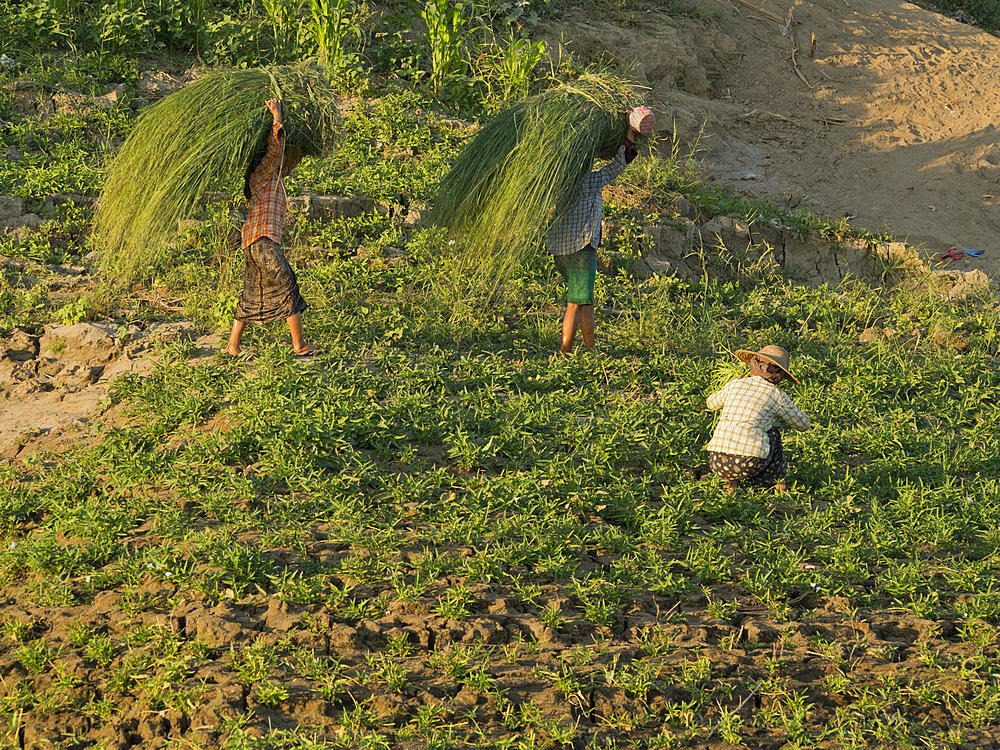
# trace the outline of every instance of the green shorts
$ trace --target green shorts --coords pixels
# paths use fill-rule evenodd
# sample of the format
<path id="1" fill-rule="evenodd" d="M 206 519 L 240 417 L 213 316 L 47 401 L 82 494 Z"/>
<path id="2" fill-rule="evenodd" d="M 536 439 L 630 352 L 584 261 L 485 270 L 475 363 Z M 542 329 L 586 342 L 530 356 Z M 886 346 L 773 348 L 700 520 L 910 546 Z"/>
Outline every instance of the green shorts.
<path id="1" fill-rule="evenodd" d="M 573 253 L 553 256 L 556 269 L 566 281 L 568 288 L 566 301 L 573 304 L 584 305 L 593 305 L 597 265 L 597 250 L 593 245 L 589 245 L 583 249 Z"/>

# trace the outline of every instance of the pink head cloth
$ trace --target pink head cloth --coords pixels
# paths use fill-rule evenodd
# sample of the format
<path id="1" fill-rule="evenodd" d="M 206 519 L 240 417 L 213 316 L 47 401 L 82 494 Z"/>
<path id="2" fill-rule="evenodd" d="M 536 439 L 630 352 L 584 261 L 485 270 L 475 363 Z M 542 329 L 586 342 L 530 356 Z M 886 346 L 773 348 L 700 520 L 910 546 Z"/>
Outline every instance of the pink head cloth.
<path id="1" fill-rule="evenodd" d="M 655 117 L 649 107 L 645 106 L 637 106 L 630 111 L 629 116 L 629 122 L 632 127 L 640 133 L 644 135 L 651 133 L 655 125 Z"/>

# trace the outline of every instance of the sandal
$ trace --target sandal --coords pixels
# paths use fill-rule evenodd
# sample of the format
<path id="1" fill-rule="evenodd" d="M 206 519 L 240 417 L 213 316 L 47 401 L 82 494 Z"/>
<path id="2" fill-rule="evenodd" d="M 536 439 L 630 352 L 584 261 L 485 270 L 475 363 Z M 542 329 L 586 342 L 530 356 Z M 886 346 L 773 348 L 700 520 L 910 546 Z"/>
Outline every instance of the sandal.
<path id="1" fill-rule="evenodd" d="M 312 346 L 308 346 L 300 352 L 293 351 L 293 355 L 298 359 L 306 359 L 314 357 L 322 353 L 322 352 L 318 347 Z"/>

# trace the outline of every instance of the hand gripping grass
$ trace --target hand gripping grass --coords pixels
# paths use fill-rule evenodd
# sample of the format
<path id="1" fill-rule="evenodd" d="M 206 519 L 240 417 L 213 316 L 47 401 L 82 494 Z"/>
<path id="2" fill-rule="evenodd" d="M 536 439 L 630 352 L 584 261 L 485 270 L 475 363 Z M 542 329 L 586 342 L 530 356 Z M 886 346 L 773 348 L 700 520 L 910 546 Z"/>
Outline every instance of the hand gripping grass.
<path id="1" fill-rule="evenodd" d="M 309 156 L 319 156 L 329 151 L 335 143 L 338 121 L 335 94 L 317 68 L 302 66 L 213 72 L 169 96 L 143 114 L 113 162 L 98 207 L 92 240 L 99 253 L 102 269 L 111 287 L 131 286 L 151 278 L 167 258 L 167 242 L 179 219 L 188 214 L 205 191 L 211 188 L 231 188 L 242 177 L 254 152 L 265 147 L 271 119 L 264 101 L 275 96 L 282 100 L 287 143 L 298 145 Z"/>
<path id="2" fill-rule="evenodd" d="M 435 222 L 453 231 L 462 240 L 456 243 L 457 277 L 468 293 L 491 299 L 532 252 L 538 248 L 552 222 L 572 207 L 581 179 L 599 153 L 612 152 L 624 141 L 629 110 L 641 102 L 641 95 L 630 86 L 605 74 L 587 74 L 572 82 L 565 83 L 517 103 L 495 116 L 468 144 L 439 185 L 434 214 Z"/>

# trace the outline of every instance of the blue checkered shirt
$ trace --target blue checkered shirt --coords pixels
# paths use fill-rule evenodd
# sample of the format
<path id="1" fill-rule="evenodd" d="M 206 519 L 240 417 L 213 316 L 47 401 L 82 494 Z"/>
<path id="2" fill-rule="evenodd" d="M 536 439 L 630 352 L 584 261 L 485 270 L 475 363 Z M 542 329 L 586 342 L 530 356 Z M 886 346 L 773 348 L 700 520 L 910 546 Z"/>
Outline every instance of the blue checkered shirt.
<path id="1" fill-rule="evenodd" d="M 616 179 L 624 170 L 636 153 L 633 147 L 626 156 L 626 146 L 622 145 L 611 162 L 599 170 L 590 171 L 583 179 L 579 189 L 580 197 L 574 207 L 552 225 L 547 236 L 546 245 L 548 251 L 554 255 L 563 255 L 576 252 L 590 245 L 598 248 L 601 238 L 601 226 L 603 214 L 602 197 L 602 188 Z"/>

